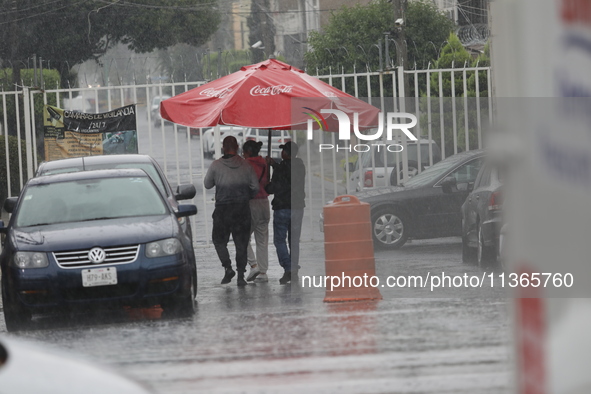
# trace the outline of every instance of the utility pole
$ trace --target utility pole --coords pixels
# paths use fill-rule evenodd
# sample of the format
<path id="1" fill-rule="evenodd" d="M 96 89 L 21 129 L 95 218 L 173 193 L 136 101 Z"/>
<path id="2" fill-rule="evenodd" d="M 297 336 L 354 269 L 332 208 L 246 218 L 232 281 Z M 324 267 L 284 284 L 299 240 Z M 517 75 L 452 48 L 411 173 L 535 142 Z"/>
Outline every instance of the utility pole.
<path id="1" fill-rule="evenodd" d="M 394 37 L 396 56 L 396 63 L 398 67 L 402 67 L 404 69 L 408 69 L 408 62 L 407 47 L 405 39 L 406 14 L 407 2 L 409 0 L 392 0 L 394 19 L 393 37 Z M 409 92 L 408 80 L 404 78 L 404 92 L 406 96 Z"/>

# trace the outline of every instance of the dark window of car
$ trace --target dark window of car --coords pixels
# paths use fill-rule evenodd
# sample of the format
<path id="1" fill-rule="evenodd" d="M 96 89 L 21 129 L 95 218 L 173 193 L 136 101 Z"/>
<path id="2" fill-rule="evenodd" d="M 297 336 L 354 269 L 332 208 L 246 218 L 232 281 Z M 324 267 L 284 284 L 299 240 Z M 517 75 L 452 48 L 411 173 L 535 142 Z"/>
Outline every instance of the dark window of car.
<path id="1" fill-rule="evenodd" d="M 479 158 L 464 164 L 449 174 L 448 176 L 456 178 L 457 186 L 458 190 L 467 190 L 468 186 L 468 183 L 474 182 L 478 174 L 483 162 L 483 158 Z"/>
<path id="2" fill-rule="evenodd" d="M 389 151 L 384 146 L 380 147 L 380 151 L 374 150 L 375 167 L 384 167 L 384 156 L 386 157 L 387 167 L 393 167 L 398 163 L 402 161 L 402 152 L 397 153 Z M 433 156 L 433 162 L 436 163 L 441 160 L 441 154 L 438 145 L 433 142 L 430 148 L 428 143 L 421 143 L 421 161 L 424 166 L 430 164 L 430 151 L 432 148 Z M 407 144 L 407 152 L 408 160 L 418 162 L 418 153 L 417 144 Z M 371 151 L 362 153 L 362 163 L 364 168 L 372 168 L 372 156 Z M 384 151 L 386 152 L 385 156 Z"/>
<path id="3" fill-rule="evenodd" d="M 491 177 L 491 173 L 492 169 L 491 166 L 485 164 L 481 171 L 480 172 L 478 177 L 475 182 L 474 189 L 487 186 L 490 185 Z"/>
<path id="4" fill-rule="evenodd" d="M 427 169 L 421 173 L 413 177 L 404 184 L 405 187 L 415 187 L 424 186 L 434 181 L 438 178 L 442 176 L 449 171 L 459 163 L 465 159 L 465 157 L 460 155 L 456 155 L 448 157 L 444 160 L 437 163 Z"/>
<path id="5" fill-rule="evenodd" d="M 83 221 L 124 217 L 162 215 L 167 213 L 168 209 L 157 190 L 147 177 L 122 177 L 118 178 L 105 178 L 32 185 L 27 188 L 22 196 L 22 202 L 18 209 L 16 227 L 25 227 L 39 225 Z"/>

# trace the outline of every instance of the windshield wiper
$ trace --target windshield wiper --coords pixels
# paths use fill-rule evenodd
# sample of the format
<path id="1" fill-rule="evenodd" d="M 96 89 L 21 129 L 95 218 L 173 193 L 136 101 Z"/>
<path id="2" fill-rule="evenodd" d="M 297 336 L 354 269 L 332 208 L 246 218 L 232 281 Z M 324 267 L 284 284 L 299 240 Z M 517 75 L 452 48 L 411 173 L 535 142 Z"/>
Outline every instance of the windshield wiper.
<path id="1" fill-rule="evenodd" d="M 105 220 L 109 219 L 113 219 L 116 217 L 100 217 L 96 218 L 92 218 L 83 220 L 80 221 L 83 222 L 90 221 Z"/>
<path id="2" fill-rule="evenodd" d="M 28 227 L 41 226 L 54 225 L 52 224 L 62 223 L 60 222 L 51 222 L 53 223 L 47 222 L 49 223 L 35 223 L 30 225 L 24 226 L 21 227 Z"/>

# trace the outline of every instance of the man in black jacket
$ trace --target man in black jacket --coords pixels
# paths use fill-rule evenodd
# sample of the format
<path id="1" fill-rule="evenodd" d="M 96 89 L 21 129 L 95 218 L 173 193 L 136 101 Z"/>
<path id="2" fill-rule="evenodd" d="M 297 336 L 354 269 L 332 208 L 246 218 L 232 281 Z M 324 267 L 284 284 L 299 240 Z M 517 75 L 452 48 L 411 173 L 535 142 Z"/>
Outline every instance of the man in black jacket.
<path id="1" fill-rule="evenodd" d="M 247 284 L 244 277 L 247 261 L 247 249 L 250 238 L 251 215 L 249 201 L 259 190 L 259 182 L 254 170 L 244 159 L 237 155 L 238 145 L 236 138 L 228 135 L 223 141 L 223 150 L 224 156 L 211 164 L 204 179 L 204 188 L 209 189 L 216 187 L 215 198 L 215 209 L 213 213 L 213 223 L 212 240 L 225 272 L 221 284 L 228 284 L 235 275 L 227 246 L 231 234 L 236 248 L 236 264 L 238 273 L 237 286 L 243 286 Z"/>
<path id="2" fill-rule="evenodd" d="M 271 181 L 265 189 L 270 194 L 275 194 L 272 203 L 272 208 L 274 212 L 273 223 L 274 241 L 280 265 L 284 268 L 284 274 L 280 281 L 280 285 L 298 281 L 299 257 L 299 247 L 305 200 L 305 168 L 302 160 L 296 157 L 298 152 L 298 145 L 291 141 L 281 146 L 280 144 L 282 160 L 280 164 L 276 164 L 272 159 L 268 158 L 268 163 L 275 168 Z"/>

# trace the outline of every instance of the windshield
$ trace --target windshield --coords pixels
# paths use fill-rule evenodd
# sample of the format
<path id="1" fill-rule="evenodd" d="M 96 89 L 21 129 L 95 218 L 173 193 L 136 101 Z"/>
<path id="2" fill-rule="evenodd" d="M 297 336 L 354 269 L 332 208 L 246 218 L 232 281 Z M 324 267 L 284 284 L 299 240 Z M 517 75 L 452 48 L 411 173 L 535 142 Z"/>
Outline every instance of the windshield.
<path id="1" fill-rule="evenodd" d="M 164 185 L 163 181 L 160 176 L 154 165 L 150 163 L 120 163 L 118 164 L 103 164 L 97 165 L 93 164 L 85 166 L 86 170 L 109 169 L 130 169 L 134 168 L 144 170 L 152 179 L 161 192 L 167 195 L 166 189 Z"/>
<path id="2" fill-rule="evenodd" d="M 16 222 L 16 227 L 24 227 L 51 224 L 126 217 L 160 215 L 168 213 L 168 209 L 157 190 L 147 177 L 122 177 L 120 178 L 106 178 L 33 185 L 27 188 L 22 196 L 22 202 L 19 207 Z"/>
<path id="3" fill-rule="evenodd" d="M 387 167 L 394 167 L 398 163 L 402 161 L 402 152 L 391 152 L 382 147 L 381 147 L 379 152 L 374 148 L 375 167 L 384 167 L 384 156 L 386 157 Z M 430 161 L 430 148 L 428 143 L 421 143 L 421 161 L 423 165 L 429 165 Z M 417 144 L 407 144 L 407 155 L 409 161 L 413 161 L 418 163 L 418 153 Z M 371 168 L 372 166 L 371 150 L 362 154 L 362 160 L 363 168 Z M 434 142 L 431 146 L 433 154 L 433 162 L 435 163 L 441 161 L 441 156 L 440 151 L 437 145 Z M 386 152 L 385 156 L 384 151 Z"/>
<path id="4" fill-rule="evenodd" d="M 404 184 L 405 187 L 412 187 L 423 186 L 428 184 L 432 182 L 442 175 L 451 170 L 454 166 L 466 158 L 464 155 L 456 155 L 448 158 L 435 164 L 419 174 L 413 177 Z"/>
<path id="5" fill-rule="evenodd" d="M 168 195 L 167 190 L 164 185 L 163 181 L 153 164 L 149 163 L 102 163 L 100 164 L 85 164 L 85 167 L 78 166 L 64 167 L 51 169 L 37 174 L 38 176 L 72 172 L 79 172 L 84 170 L 113 169 L 128 169 L 135 168 L 144 170 L 152 179 L 161 192 Z"/>

